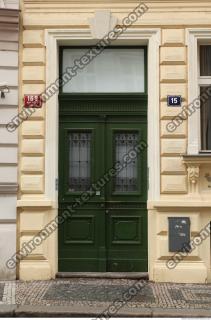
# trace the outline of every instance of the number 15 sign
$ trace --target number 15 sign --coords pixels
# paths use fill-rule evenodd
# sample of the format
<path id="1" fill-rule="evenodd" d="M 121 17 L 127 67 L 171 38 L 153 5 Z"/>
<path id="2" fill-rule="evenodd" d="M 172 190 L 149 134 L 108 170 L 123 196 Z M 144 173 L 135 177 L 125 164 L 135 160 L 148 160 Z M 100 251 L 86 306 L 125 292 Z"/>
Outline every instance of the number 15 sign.
<path id="1" fill-rule="evenodd" d="M 169 106 L 176 107 L 181 106 L 181 102 L 182 100 L 181 96 L 176 96 L 168 95 L 167 98 L 167 105 Z"/>

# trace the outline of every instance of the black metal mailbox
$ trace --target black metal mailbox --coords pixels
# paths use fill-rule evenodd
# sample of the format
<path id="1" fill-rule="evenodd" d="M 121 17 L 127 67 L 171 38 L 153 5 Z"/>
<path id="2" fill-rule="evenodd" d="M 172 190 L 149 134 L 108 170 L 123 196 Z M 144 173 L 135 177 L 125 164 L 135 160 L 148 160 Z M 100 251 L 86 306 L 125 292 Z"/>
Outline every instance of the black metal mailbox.
<path id="1" fill-rule="evenodd" d="M 182 218 L 183 217 L 169 217 L 169 251 L 172 252 L 185 252 L 183 251 L 189 252 L 190 250 L 190 218 L 186 217 Z"/>

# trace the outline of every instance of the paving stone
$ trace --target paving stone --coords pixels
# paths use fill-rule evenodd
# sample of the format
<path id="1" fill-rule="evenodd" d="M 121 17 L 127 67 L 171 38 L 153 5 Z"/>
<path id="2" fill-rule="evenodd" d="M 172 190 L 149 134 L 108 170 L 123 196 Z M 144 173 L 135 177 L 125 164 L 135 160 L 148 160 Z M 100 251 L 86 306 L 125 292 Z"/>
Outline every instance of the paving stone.
<path id="1" fill-rule="evenodd" d="M 58 300 L 63 299 L 61 300 L 84 301 L 92 301 L 111 302 L 117 299 L 121 299 L 123 295 L 130 288 L 125 285 L 103 285 L 97 288 L 96 285 L 82 284 L 83 285 L 75 283 L 73 284 L 68 284 L 64 284 L 58 285 L 56 284 L 51 286 L 43 297 L 44 300 Z M 151 287 L 147 287 L 149 288 L 144 287 L 142 291 L 141 289 L 131 300 L 135 302 L 146 301 L 156 302 L 155 301 Z"/>
<path id="2" fill-rule="evenodd" d="M 15 304 L 19 307 L 17 308 L 18 316 L 29 308 L 27 312 L 31 312 L 36 309 L 41 316 L 41 312 L 53 310 L 58 310 L 58 315 L 62 314 L 61 310 L 65 310 L 65 313 L 72 312 L 79 317 L 81 311 L 89 310 L 91 316 L 92 314 L 99 315 L 98 312 L 104 315 L 109 313 L 112 317 L 116 316 L 135 317 L 142 317 L 144 312 L 146 317 L 155 316 L 176 316 L 180 317 L 187 316 L 211 316 L 211 284 L 186 284 L 164 283 L 153 283 L 149 281 L 132 279 L 90 278 L 72 278 L 70 279 L 59 279 L 47 281 L 30 281 L 26 282 L 22 281 L 0 281 L 1 288 L 4 284 L 3 296 L 0 302 L 0 307 L 5 304 L 10 305 Z"/>
<path id="3" fill-rule="evenodd" d="M 71 279 L 48 281 L 17 282 L 16 287 L 16 304 L 20 305 L 67 306 L 90 306 L 107 308 L 115 300 L 121 300 L 124 293 L 132 288 L 138 281 L 129 279 L 90 279 L 78 278 L 76 279 Z M 153 283 L 140 280 L 138 283 L 142 284 L 141 289 L 136 292 L 125 304 L 130 308 L 158 308 L 193 309 L 211 309 L 211 285 L 191 285 L 163 283 Z"/>

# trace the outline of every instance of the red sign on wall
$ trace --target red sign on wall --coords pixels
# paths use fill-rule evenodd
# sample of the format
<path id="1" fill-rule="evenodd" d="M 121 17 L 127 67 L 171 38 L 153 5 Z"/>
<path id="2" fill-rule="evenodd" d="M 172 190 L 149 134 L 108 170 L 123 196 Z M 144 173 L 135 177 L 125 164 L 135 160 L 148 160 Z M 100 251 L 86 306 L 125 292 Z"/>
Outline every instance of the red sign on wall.
<path id="1" fill-rule="evenodd" d="M 27 108 L 41 108 L 42 106 L 42 100 L 41 95 L 35 95 L 31 94 L 29 95 L 24 95 L 24 107 Z"/>

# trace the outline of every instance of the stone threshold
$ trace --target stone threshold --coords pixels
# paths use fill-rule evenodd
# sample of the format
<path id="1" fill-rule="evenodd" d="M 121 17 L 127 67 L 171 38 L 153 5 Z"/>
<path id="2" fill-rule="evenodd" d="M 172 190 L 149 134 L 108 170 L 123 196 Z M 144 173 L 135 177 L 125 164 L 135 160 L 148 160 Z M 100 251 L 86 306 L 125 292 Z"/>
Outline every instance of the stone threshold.
<path id="1" fill-rule="evenodd" d="M 146 272 L 59 272 L 56 274 L 56 278 L 61 278 L 65 279 L 66 278 L 93 278 L 112 279 L 137 279 L 148 280 L 149 278 L 148 273 Z"/>

